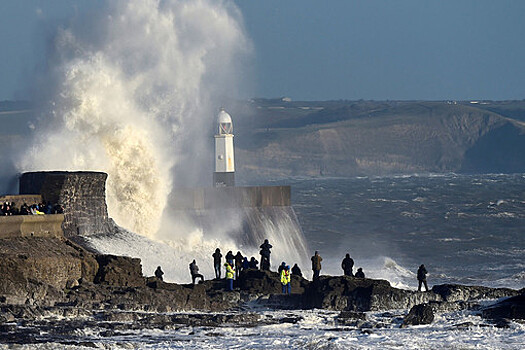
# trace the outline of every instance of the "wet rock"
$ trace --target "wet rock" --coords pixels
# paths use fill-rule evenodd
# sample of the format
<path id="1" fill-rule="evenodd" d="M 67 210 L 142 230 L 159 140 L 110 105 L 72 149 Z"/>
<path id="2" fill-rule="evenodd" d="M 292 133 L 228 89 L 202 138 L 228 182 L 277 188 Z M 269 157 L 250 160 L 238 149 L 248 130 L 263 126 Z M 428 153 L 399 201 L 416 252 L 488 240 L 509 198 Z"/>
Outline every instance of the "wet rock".
<path id="1" fill-rule="evenodd" d="M 279 323 L 288 323 L 295 324 L 303 320 L 304 318 L 301 316 L 287 316 L 280 319 L 279 318 Z"/>
<path id="2" fill-rule="evenodd" d="M 341 311 L 337 317 L 339 319 L 353 319 L 366 320 L 366 314 L 362 312 L 346 311 Z"/>
<path id="3" fill-rule="evenodd" d="M 470 322 L 462 322 L 464 323 L 454 324 L 453 327 L 460 329 L 466 329 L 470 328 L 474 326 L 474 323 Z"/>
<path id="4" fill-rule="evenodd" d="M 146 285 L 145 280 L 142 274 L 142 268 L 140 259 L 121 256 L 109 255 L 97 255 L 96 259 L 99 265 L 99 268 L 94 280 L 95 283 L 104 283 L 109 285 L 118 286 L 140 287 Z"/>
<path id="5" fill-rule="evenodd" d="M 66 282 L 66 287 L 67 289 L 71 289 L 79 286 L 79 284 L 78 280 L 74 279 L 71 279 Z"/>
<path id="6" fill-rule="evenodd" d="M 434 319 L 434 314 L 431 306 L 425 303 L 425 304 L 416 305 L 411 308 L 407 316 L 403 320 L 401 327 L 405 327 L 409 325 L 414 325 L 431 324 Z"/>
<path id="7" fill-rule="evenodd" d="M 60 291 L 66 287 L 69 281 L 84 278 L 91 278 L 88 272 L 98 268 L 96 261 L 91 255 L 81 248 L 75 246 L 67 240 L 58 238 L 30 237 L 18 237 L 0 239 L 0 293 L 7 303 L 26 303 L 44 305 L 51 305 L 62 297 Z"/>
<path id="8" fill-rule="evenodd" d="M 249 269 L 241 272 L 239 278 L 235 282 L 235 286 L 242 291 L 247 291 L 253 294 L 280 294 L 282 291 L 282 287 L 279 274 L 277 272 L 253 269 Z M 291 276 L 291 291 L 295 294 L 302 294 L 307 286 L 311 282 L 301 277 L 295 276 Z"/>
<path id="9" fill-rule="evenodd" d="M 308 286 L 304 295 L 303 306 L 310 308 L 319 308 L 337 310 L 345 310 L 362 311 L 381 310 L 409 308 L 415 305 L 431 301 L 437 301 L 442 300 L 440 296 L 433 293 L 422 293 L 395 288 L 391 286 L 389 282 L 384 280 L 364 279 L 345 276 L 322 276 L 317 282 L 313 282 Z"/>
<path id="10" fill-rule="evenodd" d="M 482 317 L 488 319 L 496 320 L 509 319 L 518 319 L 525 320 L 525 294 L 511 297 L 495 304 L 487 307 L 482 310 Z"/>
<path id="11" fill-rule="evenodd" d="M 367 321 L 366 314 L 361 312 L 347 311 L 341 311 L 339 315 L 335 318 L 336 322 L 340 325 L 347 326 L 351 326 L 357 328 L 364 327 L 362 326 L 369 323 L 365 322 Z"/>
<path id="12" fill-rule="evenodd" d="M 439 301 L 441 302 L 430 301 L 429 303 L 432 307 L 434 313 L 442 313 L 458 311 L 467 310 L 478 310 L 480 307 L 479 303 L 470 301 L 459 301 L 455 302 Z"/>
<path id="13" fill-rule="evenodd" d="M 266 299 L 259 299 L 258 303 L 259 305 L 274 309 L 281 309 L 285 310 L 300 309 L 302 308 L 302 295 L 298 294 L 289 294 L 291 295 L 283 294 L 272 294 Z"/>
<path id="14" fill-rule="evenodd" d="M 494 288 L 479 286 L 469 286 L 453 284 L 446 284 L 442 285 L 434 285 L 431 291 L 439 295 L 446 301 L 451 302 L 487 299 L 496 299 L 504 297 L 514 296 L 519 294 L 518 291 L 506 288 Z"/>

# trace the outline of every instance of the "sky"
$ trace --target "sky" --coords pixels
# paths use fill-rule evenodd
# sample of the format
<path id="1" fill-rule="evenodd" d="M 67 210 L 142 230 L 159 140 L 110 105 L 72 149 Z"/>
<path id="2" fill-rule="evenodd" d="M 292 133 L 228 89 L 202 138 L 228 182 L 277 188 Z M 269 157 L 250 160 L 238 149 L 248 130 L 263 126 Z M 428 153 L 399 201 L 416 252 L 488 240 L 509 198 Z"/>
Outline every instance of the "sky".
<path id="1" fill-rule="evenodd" d="M 253 53 L 249 61 L 248 89 L 243 97 L 290 97 L 295 100 L 336 100 L 340 99 L 413 100 L 525 99 L 525 1 L 449 0 L 430 1 L 420 0 L 332 0 L 328 1 L 306 0 L 234 0 L 244 17 L 244 26 L 253 46 Z M 59 21 L 73 19 L 88 11 L 95 11 L 103 5 L 101 0 L 2 0 L 0 6 L 0 100 L 27 99 L 34 74 L 45 61 L 47 40 Z"/>

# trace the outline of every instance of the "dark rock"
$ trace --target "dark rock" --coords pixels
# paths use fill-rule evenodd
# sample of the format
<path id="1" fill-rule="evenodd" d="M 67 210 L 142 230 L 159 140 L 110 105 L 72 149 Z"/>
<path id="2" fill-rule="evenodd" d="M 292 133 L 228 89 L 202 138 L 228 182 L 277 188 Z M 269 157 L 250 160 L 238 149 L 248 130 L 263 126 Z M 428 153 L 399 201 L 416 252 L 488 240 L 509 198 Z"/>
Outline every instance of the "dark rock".
<path id="1" fill-rule="evenodd" d="M 300 316 L 287 316 L 280 319 L 279 318 L 279 323 L 288 323 L 295 324 L 303 320 L 304 318 Z"/>
<path id="2" fill-rule="evenodd" d="M 480 307 L 479 303 L 471 301 L 459 301 L 455 302 L 439 301 L 438 302 L 434 301 L 430 301 L 429 303 L 432 307 L 434 313 L 442 313 L 458 311 L 467 310 L 478 310 Z"/>
<path id="3" fill-rule="evenodd" d="M 293 294 L 289 295 L 283 294 L 272 294 L 266 299 L 262 298 L 257 301 L 259 305 L 274 309 L 302 309 L 303 305 L 302 304 L 302 295 L 298 294 Z"/>
<path id="4" fill-rule="evenodd" d="M 410 310 L 408 314 L 403 320 L 401 327 L 405 327 L 409 325 L 413 325 L 430 324 L 434 321 L 434 315 L 431 305 L 424 303 L 426 304 L 421 304 L 413 306 Z"/>
<path id="5" fill-rule="evenodd" d="M 464 323 L 454 324 L 453 326 L 460 329 L 466 329 L 470 328 L 474 326 L 474 323 L 470 322 L 462 322 Z"/>
<path id="6" fill-rule="evenodd" d="M 433 292 L 440 295 L 445 301 L 451 302 L 475 300 L 486 299 L 496 299 L 504 297 L 514 296 L 519 294 L 518 291 L 506 288 L 494 288 L 479 286 L 469 286 L 453 284 L 446 284 L 442 285 L 437 285 L 433 286 L 432 291 Z"/>
<path id="7" fill-rule="evenodd" d="M 0 246 L 0 293 L 5 299 L 5 303 L 36 303 L 40 305 L 52 305 L 54 301 L 61 300 L 60 290 L 66 288 L 69 281 L 82 278 L 89 279 L 95 275 L 92 271 L 98 269 L 98 264 L 91 254 L 80 248 L 71 246 L 67 240 L 56 238 L 44 238 L 38 237 L 28 238 L 18 237 L 1 239 Z"/>
<path id="8" fill-rule="evenodd" d="M 66 287 L 67 289 L 71 289 L 79 286 L 79 284 L 78 280 L 74 279 L 73 279 L 66 281 Z"/>
<path id="9" fill-rule="evenodd" d="M 356 328 L 360 328 L 366 326 L 365 328 L 372 328 L 369 326 L 369 322 L 367 322 L 365 313 L 350 311 L 341 311 L 339 315 L 334 320 L 340 325 L 346 326 L 350 326 Z"/>
<path id="10" fill-rule="evenodd" d="M 366 314 L 362 312 L 346 311 L 341 311 L 337 317 L 339 319 L 353 319 L 366 320 Z"/>
<path id="11" fill-rule="evenodd" d="M 305 291 L 303 305 L 308 308 L 319 308 L 337 310 L 348 310 L 361 311 L 382 310 L 406 308 L 419 304 L 431 301 L 437 301 L 442 300 L 440 296 L 433 293 L 420 293 L 412 291 L 403 290 L 392 287 L 388 281 L 383 280 L 365 279 L 346 276 L 339 276 L 335 277 L 327 276 L 322 276 L 318 281 L 309 285 Z"/>
<path id="12" fill-rule="evenodd" d="M 98 255 L 96 258 L 99 265 L 99 268 L 94 281 L 96 283 L 103 283 L 115 286 L 125 286 L 136 287 L 145 286 L 145 280 L 142 274 L 141 259 L 121 256 L 109 255 Z"/>
<path id="13" fill-rule="evenodd" d="M 487 307 L 482 310 L 482 317 L 487 319 L 491 319 L 495 320 L 500 319 L 518 319 L 525 320 L 525 295 L 523 294 L 517 296 L 511 297 L 495 304 Z"/>

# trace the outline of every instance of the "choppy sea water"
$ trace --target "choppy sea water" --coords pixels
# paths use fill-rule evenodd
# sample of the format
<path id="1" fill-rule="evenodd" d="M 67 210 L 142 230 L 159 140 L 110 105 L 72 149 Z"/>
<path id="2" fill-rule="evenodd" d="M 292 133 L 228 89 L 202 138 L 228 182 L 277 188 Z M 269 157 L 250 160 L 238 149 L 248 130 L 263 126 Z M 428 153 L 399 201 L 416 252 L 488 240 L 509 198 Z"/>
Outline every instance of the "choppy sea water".
<path id="1" fill-rule="evenodd" d="M 315 179 L 292 179 L 278 182 L 292 185 L 294 207 L 311 251 L 318 250 L 323 257 L 323 274 L 341 274 L 340 261 L 348 251 L 368 277 L 388 279 L 395 286 L 416 289 L 415 272 L 422 262 L 427 266 L 429 284 L 456 283 L 524 288 L 525 272 L 525 174 L 509 175 L 458 175 Z M 224 324 L 219 327 L 189 326 L 158 329 L 139 329 L 118 325 L 119 332 L 108 335 L 102 328 L 92 327 L 77 330 L 66 342 L 60 340 L 16 347 L 26 349 L 84 348 L 119 349 L 432 349 L 525 349 L 525 323 L 511 322 L 509 328 L 500 328 L 481 318 L 476 311 L 455 311 L 437 314 L 431 325 L 400 328 L 402 318 L 408 310 L 390 310 L 386 312 L 367 312 L 367 326 L 354 327 L 337 323 L 338 312 L 323 310 L 275 311 L 255 307 L 231 312 L 255 312 L 267 319 L 295 319 L 297 322 L 280 321 L 253 327 Z M 309 266 L 301 266 L 306 274 L 310 274 Z M 0 344 L 0 349 L 14 347 Z M 488 305 L 494 301 L 482 301 Z"/>
<path id="2" fill-rule="evenodd" d="M 424 263 L 429 273 L 428 284 L 456 283 L 517 288 L 525 287 L 525 174 L 499 175 L 452 175 L 441 175 L 329 179 L 291 180 L 294 207 L 311 250 L 317 250 L 324 258 L 323 272 L 330 274 L 341 274 L 340 263 L 346 251 L 354 258 L 356 265 L 362 267 L 367 277 L 385 278 L 395 285 L 411 288 L 416 287 L 415 274 L 419 265 Z"/>
<path id="3" fill-rule="evenodd" d="M 102 329 L 95 327 L 88 327 L 77 330 L 73 336 L 63 337 L 50 342 L 20 346 L 16 345 L 0 345 L 0 349 L 173 349 L 340 349 L 505 349 L 517 350 L 525 347 L 525 323 L 511 322 L 508 328 L 499 328 L 483 320 L 472 312 L 453 312 L 436 315 L 431 325 L 413 326 L 405 328 L 400 327 L 404 311 L 398 310 L 382 313 L 367 313 L 367 321 L 359 328 L 337 323 L 338 312 L 322 310 L 286 311 L 250 310 L 260 314 L 263 319 L 278 319 L 284 321 L 252 327 L 237 326 L 226 323 L 219 327 L 199 326 L 169 327 L 140 329 L 122 324 L 116 326 L 116 331 L 109 334 Z"/>

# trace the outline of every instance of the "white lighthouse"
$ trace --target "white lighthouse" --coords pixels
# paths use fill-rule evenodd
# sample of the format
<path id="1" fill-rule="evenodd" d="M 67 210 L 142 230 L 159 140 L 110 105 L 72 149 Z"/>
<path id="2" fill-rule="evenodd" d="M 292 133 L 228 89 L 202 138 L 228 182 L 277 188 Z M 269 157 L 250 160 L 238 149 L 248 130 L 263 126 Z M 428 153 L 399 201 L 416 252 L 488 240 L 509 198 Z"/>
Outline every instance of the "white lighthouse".
<path id="1" fill-rule="evenodd" d="M 214 136 L 215 140 L 215 171 L 213 175 L 213 182 L 215 187 L 235 186 L 234 171 L 234 165 L 233 128 L 231 116 L 221 107 L 217 120 L 218 125 L 217 134 Z"/>

